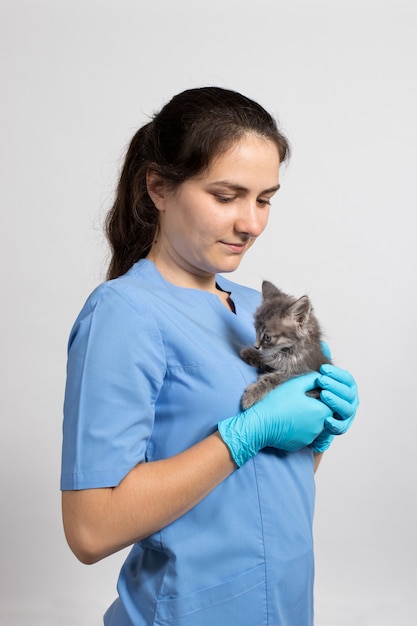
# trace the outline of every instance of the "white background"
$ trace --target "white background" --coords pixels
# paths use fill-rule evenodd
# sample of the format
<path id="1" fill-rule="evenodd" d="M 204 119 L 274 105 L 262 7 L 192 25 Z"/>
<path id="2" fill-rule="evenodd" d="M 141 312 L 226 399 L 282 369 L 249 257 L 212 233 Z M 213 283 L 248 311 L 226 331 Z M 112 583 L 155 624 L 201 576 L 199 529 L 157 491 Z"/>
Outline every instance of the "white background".
<path id="1" fill-rule="evenodd" d="M 100 229 L 110 203 L 124 149 L 135 129 L 174 94 L 192 86 L 219 85 L 238 90 L 257 100 L 278 117 L 293 146 L 293 159 L 285 171 L 268 229 L 234 276 L 256 288 L 265 277 L 297 296 L 307 291 L 323 324 L 336 363 L 354 372 L 360 386 L 361 406 L 353 429 L 332 446 L 317 475 L 316 548 L 316 626 L 413 626 L 417 623 L 416 404 L 416 216 L 417 6 L 414 0 L 214 0 L 203 2 L 196 0 L 0 0 L 1 95 L 1 242 L 2 264 L 1 411 L 0 626 L 99 626 L 102 613 L 115 596 L 114 588 L 123 553 L 91 567 L 80 565 L 67 548 L 61 527 L 59 483 L 62 405 L 68 332 L 86 296 L 104 277 L 107 249 Z"/>

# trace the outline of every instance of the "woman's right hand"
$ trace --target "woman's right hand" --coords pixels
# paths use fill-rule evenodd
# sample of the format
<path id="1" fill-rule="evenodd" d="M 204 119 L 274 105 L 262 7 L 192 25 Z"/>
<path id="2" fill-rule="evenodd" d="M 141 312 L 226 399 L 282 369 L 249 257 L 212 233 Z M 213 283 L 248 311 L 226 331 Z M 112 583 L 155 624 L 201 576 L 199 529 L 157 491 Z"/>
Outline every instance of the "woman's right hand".
<path id="1" fill-rule="evenodd" d="M 235 416 L 219 422 L 218 427 L 219 433 L 229 449 L 236 464 L 239 468 L 250 458 L 266 447 L 272 447 L 287 451 L 295 451 L 311 444 L 323 430 L 325 420 L 333 416 L 331 409 L 321 401 L 306 395 L 308 391 L 318 386 L 316 382 L 320 374 L 316 372 L 312 372 L 289 380 L 275 388 L 256 404 Z"/>

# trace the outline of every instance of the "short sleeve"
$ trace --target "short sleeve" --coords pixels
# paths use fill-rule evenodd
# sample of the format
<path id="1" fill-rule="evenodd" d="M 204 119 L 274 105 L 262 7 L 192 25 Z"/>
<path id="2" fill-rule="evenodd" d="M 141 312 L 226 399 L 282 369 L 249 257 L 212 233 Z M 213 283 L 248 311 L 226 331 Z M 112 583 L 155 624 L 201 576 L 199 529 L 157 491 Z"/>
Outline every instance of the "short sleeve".
<path id="1" fill-rule="evenodd" d="M 146 459 L 147 444 L 153 428 L 156 402 L 166 370 L 165 352 L 159 330 L 149 309 L 136 298 L 131 302 L 108 283 L 101 286 L 91 295 L 76 321 L 69 339 L 66 387 L 64 405 L 63 442 L 61 482 L 61 490 L 72 490 L 116 486 L 133 467 Z"/>

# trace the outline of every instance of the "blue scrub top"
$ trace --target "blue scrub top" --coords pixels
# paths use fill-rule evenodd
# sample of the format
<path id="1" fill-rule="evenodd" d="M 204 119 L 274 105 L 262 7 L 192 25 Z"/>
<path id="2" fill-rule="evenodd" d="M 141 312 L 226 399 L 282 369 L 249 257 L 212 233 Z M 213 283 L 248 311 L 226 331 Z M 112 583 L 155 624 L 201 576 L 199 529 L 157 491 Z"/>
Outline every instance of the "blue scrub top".
<path id="1" fill-rule="evenodd" d="M 223 290 L 231 292 L 235 313 L 227 309 L 215 294 L 178 287 L 164 280 L 150 260 L 141 260 L 125 275 L 98 287 L 90 296 L 75 323 L 70 336 L 64 414 L 61 489 L 72 490 L 116 486 L 137 463 L 166 458 L 183 451 L 215 431 L 219 420 L 238 414 L 243 390 L 257 378 L 257 371 L 238 356 L 242 347 L 255 341 L 253 314 L 260 301 L 260 293 L 219 276 L 216 281 Z M 267 448 L 230 476 L 193 509 L 157 533 L 134 545 L 121 571 L 118 584 L 118 597 L 104 617 L 105 626 L 265 626 L 313 626 L 313 557 L 312 524 L 315 492 L 312 451 L 307 448 L 293 454 Z"/>

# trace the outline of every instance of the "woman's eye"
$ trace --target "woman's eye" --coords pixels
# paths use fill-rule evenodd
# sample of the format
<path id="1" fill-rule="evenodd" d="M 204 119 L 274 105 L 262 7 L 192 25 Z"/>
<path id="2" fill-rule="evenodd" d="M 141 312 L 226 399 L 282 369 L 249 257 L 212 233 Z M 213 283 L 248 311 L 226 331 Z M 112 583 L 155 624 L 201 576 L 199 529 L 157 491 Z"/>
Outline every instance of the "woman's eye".
<path id="1" fill-rule="evenodd" d="M 235 198 L 232 196 L 226 196 L 218 195 L 218 194 L 215 196 L 218 202 L 222 203 L 226 203 L 230 202 Z"/>
<path id="2" fill-rule="evenodd" d="M 271 199 L 269 198 L 263 199 L 261 198 L 257 200 L 258 204 L 262 206 L 270 206 L 271 204 Z"/>

